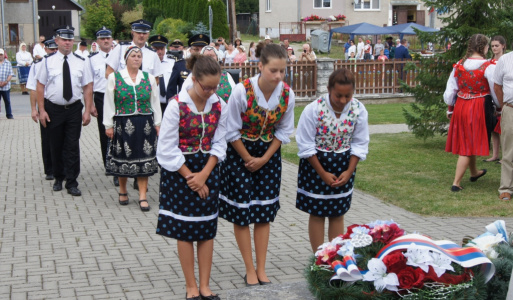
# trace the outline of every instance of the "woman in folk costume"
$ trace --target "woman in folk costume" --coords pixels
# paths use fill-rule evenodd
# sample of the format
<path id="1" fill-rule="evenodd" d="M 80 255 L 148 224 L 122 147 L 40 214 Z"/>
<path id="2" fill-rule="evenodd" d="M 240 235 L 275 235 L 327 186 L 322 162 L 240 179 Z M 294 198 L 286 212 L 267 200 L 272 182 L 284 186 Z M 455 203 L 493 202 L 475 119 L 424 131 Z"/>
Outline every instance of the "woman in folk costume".
<path id="1" fill-rule="evenodd" d="M 215 93 L 220 82 L 221 70 L 218 62 L 210 57 L 194 54 L 187 60 L 187 69 L 192 70 L 192 85 L 182 89 L 178 95 L 170 99 L 164 115 L 157 153 L 157 159 L 162 167 L 160 185 L 160 206 L 157 229 L 157 234 L 176 239 L 179 257 L 186 284 L 186 298 L 192 300 L 206 299 L 215 300 L 220 298 L 212 292 L 209 285 L 214 243 L 217 231 L 218 209 L 220 183 L 219 164 L 226 156 L 226 142 L 225 138 L 227 113 L 227 106 Z M 193 242 L 197 242 L 197 257 L 199 268 L 199 289 L 196 281 L 194 270 L 195 257 Z"/>
<path id="2" fill-rule="evenodd" d="M 107 89 L 104 100 L 104 116 L 103 123 L 106 129 L 106 134 L 111 140 L 107 155 L 106 170 L 111 174 L 119 177 L 119 205 L 128 205 L 127 178 L 137 178 L 140 187 L 139 192 L 139 208 L 145 212 L 151 210 L 146 197 L 148 177 L 158 172 L 158 164 L 156 158 L 157 138 L 162 118 L 159 96 L 159 90 L 154 76 L 139 69 L 142 63 L 142 50 L 136 46 L 131 46 L 126 49 L 124 56 L 127 68 L 109 75 L 107 83 Z"/>
<path id="3" fill-rule="evenodd" d="M 233 224 L 235 237 L 245 265 L 244 280 L 247 286 L 270 284 L 265 269 L 266 258 L 270 229 L 270 222 L 273 222 L 280 207 L 279 198 L 281 179 L 281 161 L 280 144 L 290 142 L 289 136 L 294 132 L 294 109 L 295 97 L 293 91 L 283 81 L 287 65 L 287 54 L 280 45 L 259 43 L 256 53 L 260 60 L 258 64 L 260 74 L 246 80 L 235 87 L 228 102 L 229 112 L 226 140 L 229 144 L 226 159 L 221 168 L 220 216 Z M 254 223 L 254 239 L 256 259 L 256 269 L 253 262 L 251 237 L 249 225 Z"/>
<path id="4" fill-rule="evenodd" d="M 369 139 L 368 122 L 368 114 L 363 104 L 353 97 L 355 82 L 354 75 L 347 69 L 343 68 L 335 71 L 330 75 L 328 85 L 328 93 L 306 106 L 299 120 L 296 136 L 299 152 L 300 162 L 298 176 L 298 186 L 296 202 L 296 207 L 301 210 L 310 214 L 309 221 L 309 234 L 311 246 L 314 253 L 320 245 L 324 244 L 325 230 L 325 220 L 328 219 L 328 237 L 330 241 L 344 232 L 344 215 L 350 208 L 357 164 L 361 160 L 365 160 L 368 150 Z"/>
<path id="5" fill-rule="evenodd" d="M 30 52 L 26 51 L 26 44 L 22 42 L 20 45 L 20 50 L 16 54 L 16 60 L 18 68 L 19 74 L 19 80 L 22 92 L 23 95 L 27 95 L 29 94 L 27 88 L 26 90 L 26 85 L 30 69 L 30 67 L 32 64 L 33 60 L 32 56 Z"/>
<path id="6" fill-rule="evenodd" d="M 454 65 L 454 68 L 449 77 L 444 97 L 445 103 L 449 106 L 447 114 L 450 119 L 450 123 L 445 151 L 459 155 L 456 167 L 455 177 L 451 189 L 454 193 L 462 190 L 461 181 L 468 167 L 470 170 L 470 181 L 474 182 L 487 173 L 486 169 L 478 170 L 476 164 L 476 156 L 489 156 L 489 149 L 485 110 L 486 97 L 493 96 L 495 103 L 497 101 L 493 92 L 493 72 L 496 66 L 485 58 L 489 48 L 489 41 L 487 37 L 481 34 L 474 34 L 469 41 L 467 53 L 464 58 Z"/>

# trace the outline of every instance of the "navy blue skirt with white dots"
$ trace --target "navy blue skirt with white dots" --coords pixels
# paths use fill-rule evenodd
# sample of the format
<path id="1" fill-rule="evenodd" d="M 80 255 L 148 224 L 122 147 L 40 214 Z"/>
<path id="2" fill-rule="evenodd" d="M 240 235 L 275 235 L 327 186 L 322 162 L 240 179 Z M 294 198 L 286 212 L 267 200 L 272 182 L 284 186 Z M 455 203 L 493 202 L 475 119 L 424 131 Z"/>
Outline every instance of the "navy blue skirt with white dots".
<path id="1" fill-rule="evenodd" d="M 301 159 L 300 162 L 298 176 L 298 186 L 296 202 L 296 208 L 315 216 L 324 217 L 335 217 L 343 215 L 349 210 L 351 203 L 354 181 L 356 170 L 353 173 L 349 181 L 344 186 L 334 188 L 327 185 L 318 174 L 308 161 L 307 159 Z M 317 156 L 320 163 L 326 171 L 335 175 L 338 177 L 343 172 L 347 170 L 349 166 L 350 150 L 341 153 L 317 151 Z"/>
<path id="2" fill-rule="evenodd" d="M 280 207 L 279 200 L 279 195 L 281 183 L 281 171 L 282 167 L 281 158 L 281 151 L 279 148 L 268 162 L 262 168 L 257 171 L 252 173 L 244 166 L 244 162 L 233 147 L 229 143 L 227 153 L 227 157 L 221 167 L 221 191 L 219 209 L 220 217 L 230 222 L 241 226 L 245 226 L 255 223 L 266 223 L 273 222 Z M 262 157 L 272 142 L 264 142 L 260 140 L 252 141 L 242 139 L 243 142 L 250 155 L 254 157 Z"/>
<path id="3" fill-rule="evenodd" d="M 210 174 L 206 183 L 209 189 L 209 196 L 205 199 L 201 199 L 198 194 L 190 189 L 184 177 L 177 172 L 172 172 L 162 168 L 161 172 L 160 189 L 160 201 L 158 223 L 156 232 L 161 235 L 183 241 L 198 241 L 209 240 L 215 238 L 217 230 L 219 193 L 219 168 L 217 165 Z M 210 154 L 198 153 L 185 155 L 185 164 L 193 173 L 200 172 L 206 164 L 210 156 Z"/>

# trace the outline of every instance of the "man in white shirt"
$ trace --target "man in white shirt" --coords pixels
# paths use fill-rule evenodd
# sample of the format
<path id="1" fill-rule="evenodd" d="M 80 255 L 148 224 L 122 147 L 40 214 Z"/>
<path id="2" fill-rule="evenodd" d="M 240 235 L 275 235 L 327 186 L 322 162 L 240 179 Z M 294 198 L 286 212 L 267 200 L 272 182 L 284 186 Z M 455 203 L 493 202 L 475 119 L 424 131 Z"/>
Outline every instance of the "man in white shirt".
<path id="1" fill-rule="evenodd" d="M 86 69 L 90 74 L 90 75 L 93 80 L 93 97 L 94 105 L 91 112 L 93 116 L 97 118 L 97 122 L 102 156 L 102 162 L 105 168 L 108 143 L 108 140 L 103 123 L 103 118 L 104 96 L 107 85 L 107 80 L 105 76 L 106 66 L 106 60 L 112 50 L 112 31 L 104 26 L 96 32 L 96 42 L 99 48 L 97 52 L 90 54 L 86 60 Z M 113 181 L 115 186 L 119 186 L 119 181 L 117 177 L 114 177 Z"/>
<path id="2" fill-rule="evenodd" d="M 58 191 L 62 190 L 62 185 L 65 178 L 67 192 L 73 196 L 81 196 L 81 192 L 78 188 L 77 179 L 80 173 L 80 146 L 79 142 L 82 126 L 88 125 L 90 121 L 90 112 L 92 105 L 92 79 L 86 71 L 85 59 L 73 53 L 74 27 L 69 26 L 56 30 L 56 36 L 55 41 L 59 47 L 57 52 L 44 58 L 36 76 L 37 82 L 37 97 L 39 110 L 39 119 L 42 125 L 47 128 L 50 137 L 53 172 L 55 179 L 53 190 Z M 84 97 L 85 106 L 81 103 L 82 93 Z"/>
<path id="3" fill-rule="evenodd" d="M 80 56 L 85 59 L 86 58 L 89 56 L 89 53 L 87 49 L 87 43 L 84 41 L 80 41 L 78 49 L 74 53 Z"/>
<path id="4" fill-rule="evenodd" d="M 44 49 L 45 47 L 44 43 L 45 39 L 45 37 L 44 35 L 40 35 L 39 38 L 39 43 L 36 44 L 33 49 L 33 55 L 34 59 L 41 59 L 47 54 Z"/>
<path id="5" fill-rule="evenodd" d="M 502 106 L 501 127 L 501 145 L 502 149 L 501 178 L 499 190 L 499 198 L 506 201 L 511 200 L 513 192 L 513 51 L 502 56 L 497 63 L 494 75 L 494 90 L 498 101 L 501 108 Z"/>
<path id="6" fill-rule="evenodd" d="M 159 89 L 161 110 L 163 114 L 167 106 L 168 100 L 166 96 L 167 86 L 169 82 L 175 61 L 174 56 L 166 55 L 166 50 L 168 42 L 168 39 L 163 36 L 159 35 L 151 36 L 148 41 L 150 45 L 156 52 L 161 62 L 161 69 L 164 75 L 159 78 Z"/>
<path id="7" fill-rule="evenodd" d="M 383 44 L 381 39 L 377 39 L 377 42 L 374 47 L 374 59 L 377 60 L 380 54 L 381 50 L 384 50 L 385 48 Z"/>
<path id="8" fill-rule="evenodd" d="M 357 54 L 356 58 L 360 60 L 364 59 L 364 49 L 365 45 L 362 38 L 361 37 L 357 40 L 359 40 L 357 47 Z"/>
<path id="9" fill-rule="evenodd" d="M 30 94 L 31 116 L 35 123 L 39 123 L 39 114 L 38 110 L 36 106 L 37 98 L 37 94 L 36 90 L 37 84 L 36 75 L 39 69 L 43 65 L 40 63 L 43 59 L 35 59 L 30 69 L 29 75 L 27 81 L 26 88 L 30 90 Z M 51 156 L 50 142 L 48 134 L 48 129 L 44 127 L 40 124 L 40 133 L 41 143 L 42 157 L 45 176 L 45 180 L 54 180 L 52 163 Z M 49 39 L 44 41 L 44 50 L 47 55 L 54 54 L 57 50 L 58 46 L 53 39 Z"/>

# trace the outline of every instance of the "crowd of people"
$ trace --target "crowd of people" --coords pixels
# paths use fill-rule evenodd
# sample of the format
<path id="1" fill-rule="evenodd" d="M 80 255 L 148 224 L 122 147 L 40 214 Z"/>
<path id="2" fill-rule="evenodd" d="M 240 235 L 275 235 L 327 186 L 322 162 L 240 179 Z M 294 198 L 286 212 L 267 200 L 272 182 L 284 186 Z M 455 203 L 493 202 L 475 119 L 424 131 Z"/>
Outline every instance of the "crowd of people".
<path id="1" fill-rule="evenodd" d="M 396 39 L 394 44 L 392 37 L 387 37 L 384 45 L 381 38 L 378 38 L 376 43 L 373 45 L 369 39 L 364 42 L 362 37 L 359 37 L 357 45 L 353 39 L 348 39 L 344 46 L 345 60 L 374 60 L 385 61 L 391 59 L 412 59 L 408 49 L 409 45 L 407 39 Z"/>
<path id="2" fill-rule="evenodd" d="M 47 180 L 54 180 L 53 191 L 62 191 L 64 181 L 67 192 L 73 196 L 81 196 L 77 179 L 80 172 L 80 128 L 88 125 L 92 117 L 96 117 L 105 176 L 114 176 L 114 185 L 119 186 L 118 203 L 123 206 L 129 205 L 128 178 L 134 178 L 134 188 L 138 188 L 138 207 L 145 212 L 151 209 L 147 199 L 148 177 L 160 173 L 157 234 L 177 240 L 178 253 L 185 281 L 187 299 L 221 299 L 209 288 L 214 242 L 219 217 L 233 224 L 234 234 L 245 268 L 243 280 L 247 286 L 271 284 L 266 272 L 266 257 L 270 234 L 270 223 L 274 221 L 280 208 L 281 164 L 281 145 L 289 142 L 294 129 L 295 92 L 283 81 L 290 56 L 288 47 L 264 41 L 252 46 L 247 56 L 258 62 L 259 74 L 235 84 L 230 74 L 222 70 L 219 62 L 228 57 L 237 60 L 236 48 L 242 49 L 240 40 L 231 45 L 220 42 L 227 50 L 222 54 L 206 35 L 196 35 L 187 40 L 188 50 L 186 55 L 181 40 L 170 41 L 159 35 L 150 37 L 151 23 L 140 19 L 131 24 L 133 41 L 113 46 L 112 32 L 103 26 L 96 33 L 96 51 L 85 57 L 73 52 L 74 27 L 57 28 L 55 39 L 42 40 L 44 54 L 39 52 L 30 69 L 27 80 L 27 88 L 30 92 L 33 120 L 40 123 L 43 162 Z M 343 232 L 343 217 L 350 207 L 357 163 L 367 157 L 369 138 L 366 108 L 353 97 L 355 78 L 348 69 L 340 69 L 330 75 L 327 94 L 307 106 L 299 121 L 297 133 L 301 163 L 299 170 L 296 207 L 310 215 L 309 232 L 313 252 L 323 243 L 325 218 L 329 221 L 328 235 L 331 239 Z M 306 60 L 316 59 L 308 43 L 299 57 Z M 199 268 L 199 282 L 193 269 L 197 257 Z M 330 200 L 323 204 L 326 194 Z"/>

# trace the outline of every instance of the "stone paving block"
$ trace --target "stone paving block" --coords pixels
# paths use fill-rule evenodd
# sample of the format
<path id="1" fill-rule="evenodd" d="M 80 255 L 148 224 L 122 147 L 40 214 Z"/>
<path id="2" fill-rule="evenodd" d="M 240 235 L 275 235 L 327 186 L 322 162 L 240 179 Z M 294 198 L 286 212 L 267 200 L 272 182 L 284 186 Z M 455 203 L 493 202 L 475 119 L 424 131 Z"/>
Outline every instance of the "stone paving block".
<path id="1" fill-rule="evenodd" d="M 12 300 L 26 300 L 28 297 L 27 292 L 17 291 L 11 293 L 10 298 Z"/>

